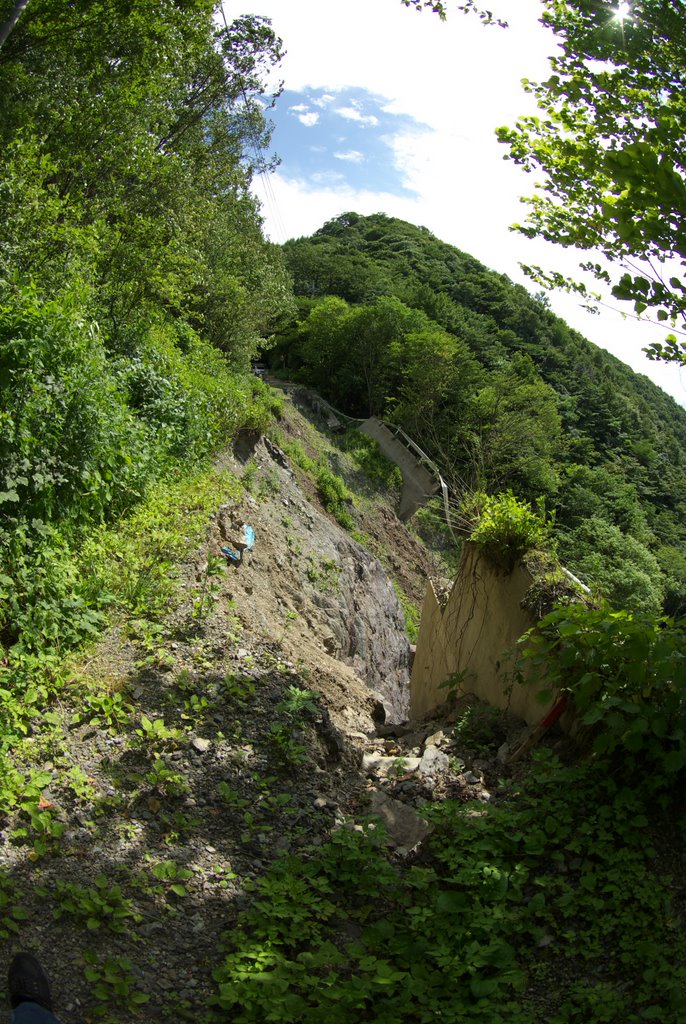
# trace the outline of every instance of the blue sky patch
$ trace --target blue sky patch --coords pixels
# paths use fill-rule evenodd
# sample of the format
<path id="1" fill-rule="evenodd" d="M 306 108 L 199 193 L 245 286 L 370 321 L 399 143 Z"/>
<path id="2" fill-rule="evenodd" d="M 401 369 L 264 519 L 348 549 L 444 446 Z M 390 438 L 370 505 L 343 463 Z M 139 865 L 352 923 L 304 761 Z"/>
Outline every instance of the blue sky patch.
<path id="1" fill-rule="evenodd" d="M 341 90 L 309 89 L 300 92 L 285 90 L 268 114 L 275 126 L 271 147 L 281 159 L 280 171 L 285 177 L 302 179 L 315 189 L 348 187 L 352 189 L 385 192 L 405 197 L 416 195 L 415 191 L 406 186 L 402 169 L 397 165 L 392 144 L 393 138 L 399 135 L 429 131 L 428 127 L 408 116 L 391 113 L 384 109 L 389 103 L 388 99 L 362 89 L 346 88 Z"/>

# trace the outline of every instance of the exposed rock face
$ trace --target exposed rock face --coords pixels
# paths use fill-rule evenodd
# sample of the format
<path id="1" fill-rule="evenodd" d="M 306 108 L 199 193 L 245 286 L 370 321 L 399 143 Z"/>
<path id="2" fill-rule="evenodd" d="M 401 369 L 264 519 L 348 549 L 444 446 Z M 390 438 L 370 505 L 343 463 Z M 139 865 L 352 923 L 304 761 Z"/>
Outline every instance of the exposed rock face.
<path id="1" fill-rule="evenodd" d="M 380 562 L 328 520 L 321 517 L 327 525 L 317 524 L 318 535 L 335 545 L 331 556 L 340 567 L 337 589 L 323 599 L 316 592 L 312 596 L 315 605 L 321 608 L 336 642 L 335 654 L 353 668 L 382 699 L 388 721 L 400 721 L 407 717 L 409 706 L 409 685 L 410 651 L 405 631 L 403 614 L 392 586 Z"/>
<path id="2" fill-rule="evenodd" d="M 388 721 L 400 721 L 408 717 L 410 653 L 402 610 L 391 583 L 380 562 L 305 498 L 288 466 L 286 456 L 274 445 L 260 440 L 253 453 L 262 477 L 271 481 L 268 502 L 248 496 L 238 505 L 231 504 L 221 508 L 217 520 L 217 541 L 219 545 L 246 521 L 255 528 L 255 547 L 234 571 L 236 611 L 245 624 L 259 622 L 273 630 L 275 621 L 283 621 L 283 634 L 277 638 L 296 660 L 306 647 L 310 666 L 315 646 L 323 670 L 331 657 L 350 666 L 382 700 Z"/>

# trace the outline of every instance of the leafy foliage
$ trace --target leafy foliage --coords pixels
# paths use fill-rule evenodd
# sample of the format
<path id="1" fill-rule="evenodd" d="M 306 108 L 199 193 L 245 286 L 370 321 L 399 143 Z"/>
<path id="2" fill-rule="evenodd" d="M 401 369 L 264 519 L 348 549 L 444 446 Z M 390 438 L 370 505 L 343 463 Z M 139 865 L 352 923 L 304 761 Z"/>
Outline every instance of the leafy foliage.
<path id="1" fill-rule="evenodd" d="M 511 492 L 493 497 L 478 493 L 471 498 L 470 507 L 478 517 L 470 536 L 471 541 L 492 561 L 509 571 L 530 550 L 544 547 L 549 537 L 551 524 L 546 521 L 545 511 L 540 503 L 537 511 L 519 500 Z"/>
<path id="2" fill-rule="evenodd" d="M 386 1024 L 397 1021 L 488 1021 L 492 1024 L 530 1024 L 541 1019 L 541 992 L 545 992 L 546 1019 L 557 1024 L 650 1019 L 654 1017 L 676 1024 L 684 1009 L 682 945 L 669 897 L 653 873 L 653 856 L 641 794 L 619 787 L 593 765 L 567 768 L 546 757 L 521 784 L 518 802 L 490 807 L 444 803 L 427 810 L 433 825 L 430 855 L 406 865 L 390 864 L 384 855 L 381 829 L 337 830 L 325 846 L 275 862 L 263 879 L 253 884 L 251 906 L 227 937 L 228 953 L 214 972 L 218 1008 L 241 1024 L 267 1019 L 283 1024 L 327 1019 L 343 1024 L 353 1018 Z"/>
<path id="3" fill-rule="evenodd" d="M 594 748 L 598 754 L 621 752 L 625 757 L 625 765 L 633 761 L 643 771 L 653 772 L 654 787 L 669 786 L 674 775 L 686 768 L 686 647 L 683 627 L 648 614 L 574 605 L 551 612 L 521 640 L 523 660 L 534 666 L 550 686 L 570 692 L 583 724 L 594 728 Z"/>
<path id="4" fill-rule="evenodd" d="M 686 248 L 683 216 L 686 205 L 684 150 L 686 127 L 683 104 L 686 69 L 684 54 L 686 15 L 681 4 L 648 1 L 623 16 L 599 1 L 544 2 L 542 21 L 556 33 L 556 53 L 550 60 L 552 74 L 545 82 L 527 84 L 541 112 L 521 119 L 513 129 L 499 129 L 500 140 L 509 146 L 509 156 L 528 171 L 544 171 L 538 194 L 529 199 L 530 217 L 516 228 L 529 237 L 540 236 L 567 247 L 599 251 L 608 259 L 602 263 L 591 261 L 581 265 L 601 281 L 613 284 L 612 293 L 618 299 L 631 301 L 639 315 L 648 309 L 658 321 L 684 329 L 686 308 L 682 266 Z M 686 346 L 672 334 L 665 345 L 656 342 L 648 351 L 655 357 L 684 361 Z M 530 275 L 549 285 L 566 286 L 586 294 L 585 285 L 529 267 Z"/>

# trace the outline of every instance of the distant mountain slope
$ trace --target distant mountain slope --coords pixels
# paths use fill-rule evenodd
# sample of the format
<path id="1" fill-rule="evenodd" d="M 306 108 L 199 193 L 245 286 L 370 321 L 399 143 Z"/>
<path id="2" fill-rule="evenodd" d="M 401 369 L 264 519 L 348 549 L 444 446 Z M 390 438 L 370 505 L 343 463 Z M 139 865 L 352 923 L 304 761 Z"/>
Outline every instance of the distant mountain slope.
<path id="1" fill-rule="evenodd" d="M 620 603 L 657 604 L 664 600 L 669 611 L 680 612 L 686 603 L 686 411 L 654 384 L 572 330 L 538 298 L 422 228 L 381 214 L 364 217 L 349 212 L 326 224 L 311 237 L 291 241 L 282 247 L 299 297 L 300 317 L 280 338 L 273 356 L 353 414 L 377 413 L 402 423 L 442 462 L 457 487 L 495 491 L 509 488 L 530 501 L 541 495 L 557 514 L 561 552 L 570 565 Z"/>

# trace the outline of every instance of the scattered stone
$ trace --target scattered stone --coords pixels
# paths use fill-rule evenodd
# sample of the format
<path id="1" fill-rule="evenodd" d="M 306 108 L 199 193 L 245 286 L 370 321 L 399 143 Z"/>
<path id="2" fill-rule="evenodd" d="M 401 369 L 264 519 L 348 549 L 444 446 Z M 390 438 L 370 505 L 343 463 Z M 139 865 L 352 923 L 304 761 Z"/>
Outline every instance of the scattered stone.
<path id="1" fill-rule="evenodd" d="M 510 747 L 508 743 L 504 742 L 498 749 L 497 753 L 496 758 L 499 764 L 503 765 L 507 763 L 510 753 Z"/>
<path id="2" fill-rule="evenodd" d="M 440 748 L 446 745 L 450 742 L 450 737 L 449 739 L 441 729 L 430 736 L 428 736 L 425 742 L 426 746 L 432 746 Z"/>
<path id="3" fill-rule="evenodd" d="M 199 737 L 194 737 L 191 742 L 192 747 L 197 751 L 201 753 L 205 753 L 210 749 L 211 745 L 211 740 L 205 738 Z"/>
<path id="4" fill-rule="evenodd" d="M 408 852 L 414 850 L 426 837 L 430 831 L 429 823 L 419 816 L 414 809 L 378 790 L 374 790 L 371 795 L 371 811 L 380 818 L 384 825 L 391 841 L 392 845 Z"/>
<path id="5" fill-rule="evenodd" d="M 389 757 L 377 751 L 372 753 L 364 754 L 362 760 L 362 766 L 365 771 L 374 771 L 384 775 L 395 774 L 405 774 L 416 772 L 420 766 L 420 762 L 419 758 L 413 757 Z"/>
<path id="6" fill-rule="evenodd" d="M 397 787 L 398 791 L 409 796 L 416 795 L 419 791 L 419 785 L 415 782 L 407 780 L 399 783 Z"/>
<path id="7" fill-rule="evenodd" d="M 465 784 L 470 785 L 481 785 L 482 781 L 482 778 L 471 771 L 467 771 L 460 776 L 460 778 Z"/>
<path id="8" fill-rule="evenodd" d="M 423 776 L 434 776 L 448 770 L 449 766 L 449 759 L 446 754 L 433 745 L 427 745 L 419 765 L 419 773 Z"/>

